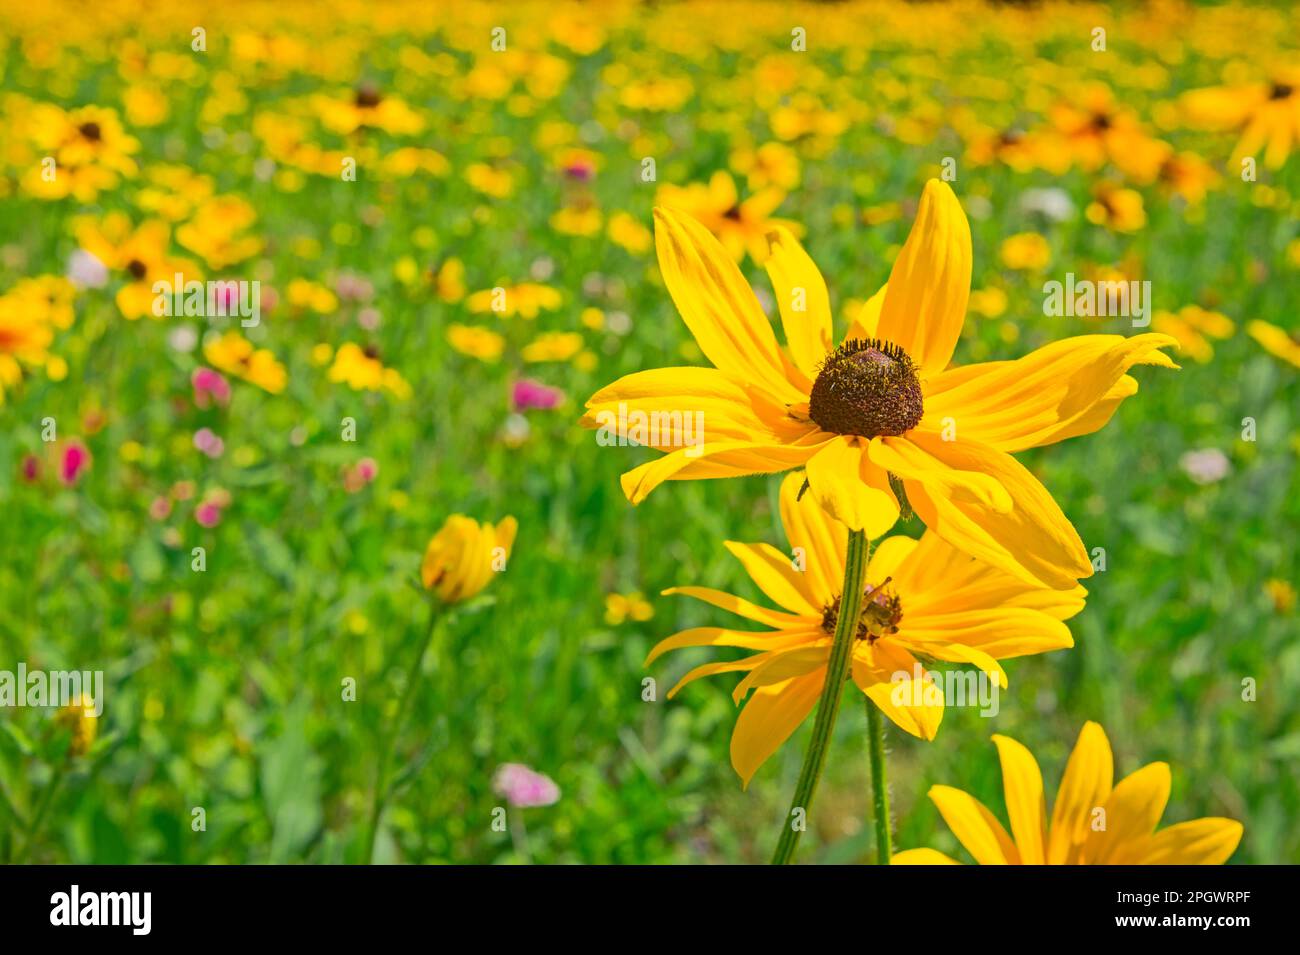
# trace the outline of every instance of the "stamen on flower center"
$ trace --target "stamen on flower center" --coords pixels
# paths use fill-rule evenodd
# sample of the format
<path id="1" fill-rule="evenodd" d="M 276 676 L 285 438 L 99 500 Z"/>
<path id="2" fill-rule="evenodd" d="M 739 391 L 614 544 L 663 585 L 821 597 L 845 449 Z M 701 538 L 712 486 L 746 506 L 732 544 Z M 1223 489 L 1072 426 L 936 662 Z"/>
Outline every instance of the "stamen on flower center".
<path id="1" fill-rule="evenodd" d="M 902 618 L 901 601 L 897 594 L 890 594 L 886 589 L 892 577 L 873 587 L 868 585 L 864 592 L 864 599 L 854 640 L 866 640 L 870 645 L 882 637 L 898 632 L 898 625 Z M 824 607 L 822 627 L 825 632 L 833 635 L 839 618 L 842 596 L 836 596 L 832 603 Z"/>
<path id="2" fill-rule="evenodd" d="M 923 394 L 913 361 L 902 348 L 892 343 L 873 338 L 847 340 L 826 358 L 812 388 L 809 404 L 809 417 L 824 430 L 840 434 L 868 437 L 904 434 L 919 423 L 923 415 Z"/>

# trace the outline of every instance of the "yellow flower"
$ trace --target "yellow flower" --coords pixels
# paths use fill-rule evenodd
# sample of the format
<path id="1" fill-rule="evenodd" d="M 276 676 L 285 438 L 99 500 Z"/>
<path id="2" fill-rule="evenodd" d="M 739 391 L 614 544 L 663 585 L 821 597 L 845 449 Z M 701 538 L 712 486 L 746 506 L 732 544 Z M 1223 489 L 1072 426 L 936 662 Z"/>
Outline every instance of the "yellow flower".
<path id="1" fill-rule="evenodd" d="M 1275 356 L 1295 366 L 1300 368 L 1300 338 L 1279 327 L 1260 320 L 1254 320 L 1246 325 L 1246 332 L 1269 352 Z"/>
<path id="2" fill-rule="evenodd" d="M 603 221 L 603 217 L 598 207 L 590 203 L 565 205 L 552 215 L 549 221 L 552 228 L 557 232 L 564 235 L 589 236 L 599 232 Z"/>
<path id="3" fill-rule="evenodd" d="M 1199 363 L 1207 363 L 1213 356 L 1213 348 L 1209 339 L 1226 339 L 1235 332 L 1235 324 L 1230 319 L 1220 313 L 1206 310 L 1196 305 L 1184 306 L 1176 315 L 1166 311 L 1156 311 L 1152 317 L 1152 329 L 1169 335 L 1177 340 L 1180 350 Z"/>
<path id="4" fill-rule="evenodd" d="M 921 667 L 920 659 L 974 664 L 1005 688 L 1007 677 L 997 660 L 1071 647 L 1074 642 L 1064 622 L 1084 608 L 1084 588 L 1057 591 L 1030 584 L 960 553 L 930 531 L 920 541 L 895 535 L 879 543 L 866 572 L 866 598 L 856 634 L 852 662 L 852 679 L 880 710 L 907 733 L 932 740 L 945 711 L 942 687 Z M 668 650 L 699 646 L 738 647 L 759 652 L 736 661 L 707 664 L 691 670 L 668 694 L 703 676 L 727 672 L 747 673 L 732 695 L 737 705 L 751 689 L 756 691 L 737 720 L 731 746 L 732 763 L 744 783 L 810 713 L 821 692 L 840 603 L 848 533 L 806 494 L 800 501 L 803 473 L 787 475 L 780 491 L 781 517 L 794 559 L 766 544 L 726 543 L 758 587 L 784 610 L 772 610 L 720 591 L 697 587 L 677 587 L 663 592 L 693 597 L 769 627 L 771 631 L 741 631 L 716 627 L 693 628 L 668 637 L 651 651 L 647 665 Z"/>
<path id="5" fill-rule="evenodd" d="M 999 252 L 1002 263 L 1008 268 L 1017 270 L 1034 271 L 1043 269 L 1049 264 L 1051 256 L 1050 246 L 1042 235 L 1030 232 L 1011 235 L 1001 243 Z"/>
<path id="6" fill-rule="evenodd" d="M 401 99 L 381 93 L 371 85 L 361 85 L 351 97 L 334 97 L 319 95 L 314 98 L 314 104 L 323 126 L 335 133 L 346 135 L 365 129 L 379 129 L 397 135 L 416 134 L 424 129 L 424 121 Z"/>
<path id="7" fill-rule="evenodd" d="M 733 178 L 725 171 L 717 171 L 708 184 L 694 183 L 684 187 L 666 184 L 658 189 L 657 202 L 661 206 L 690 216 L 702 224 L 717 237 L 735 261 L 740 261 L 747 251 L 756 262 L 761 262 L 767 253 L 766 235 L 775 227 L 782 226 L 796 234 L 802 231 L 796 223 L 771 218 L 771 214 L 786 196 L 780 189 L 767 188 L 740 202 Z"/>
<path id="8" fill-rule="evenodd" d="M 1244 831 L 1239 821 L 1210 816 L 1155 831 L 1170 795 L 1171 777 L 1168 763 L 1150 763 L 1112 786 L 1114 769 L 1111 747 L 1102 726 L 1090 721 L 1084 725 L 1064 771 L 1049 821 L 1040 769 L 1029 749 L 1007 736 L 993 735 L 1000 757 L 1010 834 L 985 805 L 961 790 L 936 784 L 928 794 L 957 838 L 979 864 L 1126 865 L 1213 865 L 1225 863 L 1235 850 Z M 912 849 L 894 855 L 893 864 L 956 864 L 956 860 L 932 849 Z"/>
<path id="9" fill-rule="evenodd" d="M 1169 147 L 1149 135 L 1133 113 L 1116 102 L 1109 88 L 1099 83 L 1092 83 L 1055 104 L 1049 112 L 1049 127 L 1031 138 L 1037 163 L 1059 175 L 1075 164 L 1086 172 L 1096 171 L 1108 161 L 1137 181 L 1145 183 L 1155 179 Z"/>
<path id="10" fill-rule="evenodd" d="M 494 167 L 484 163 L 474 163 L 465 168 L 465 178 L 472 188 L 493 198 L 507 198 L 514 190 L 514 179 L 508 169 Z"/>
<path id="11" fill-rule="evenodd" d="M 287 382 L 287 371 L 268 349 L 257 349 L 237 331 L 229 330 L 220 337 L 207 342 L 204 347 L 204 354 L 208 362 L 218 369 L 247 381 L 273 394 L 282 392 Z"/>
<path id="12" fill-rule="evenodd" d="M 516 534 L 517 522 L 512 516 L 507 516 L 496 526 L 490 523 L 480 524 L 471 518 L 453 513 L 429 542 L 422 562 L 421 579 L 424 587 L 434 591 L 444 603 L 454 603 L 472 598 L 486 587 L 494 573 L 505 570 Z"/>
<path id="13" fill-rule="evenodd" d="M 1272 169 L 1282 168 L 1300 137 L 1300 69 L 1293 68 L 1279 71 L 1270 82 L 1194 90 L 1183 94 L 1180 102 L 1191 123 L 1207 128 L 1237 131 L 1240 137 L 1229 162 L 1237 167 L 1243 158 L 1252 157 L 1263 147 L 1265 164 Z"/>
<path id="14" fill-rule="evenodd" d="M 503 336 L 487 329 L 459 324 L 452 324 L 447 331 L 447 340 L 452 347 L 460 353 L 489 363 L 496 362 L 503 354 L 505 343 Z"/>
<path id="15" fill-rule="evenodd" d="M 334 292 L 321 284 L 307 279 L 297 278 L 290 281 L 286 289 L 286 299 L 293 308 L 301 310 L 310 310 L 319 314 L 329 314 L 338 309 L 338 299 Z"/>
<path id="16" fill-rule="evenodd" d="M 525 362 L 534 363 L 558 361 L 565 361 L 582 351 L 583 341 L 581 334 L 574 332 L 549 332 L 540 335 L 522 349 L 521 356 Z"/>
<path id="17" fill-rule="evenodd" d="M 626 212 L 617 212 L 609 218 L 607 233 L 610 240 L 634 255 L 640 255 L 648 251 L 654 245 L 653 233 L 643 225 L 637 218 Z"/>
<path id="18" fill-rule="evenodd" d="M 1009 453 L 1097 431 L 1138 385 L 1126 372 L 1137 363 L 1177 367 L 1158 349 L 1173 343 L 1166 335 L 1087 335 L 1054 342 L 1020 359 L 947 369 L 965 319 L 972 255 L 969 225 L 949 186 L 933 179 L 925 188 L 913 228 L 893 267 L 889 283 L 866 303 L 843 343 L 834 347 L 828 290 L 813 261 L 785 229 L 769 231 L 766 270 L 773 285 L 788 346 L 779 346 L 770 323 L 731 257 L 702 225 L 682 213 L 657 209 L 656 240 L 663 279 L 697 344 L 714 368 L 680 367 L 632 373 L 589 398 L 584 426 L 621 432 L 654 414 L 653 446 L 666 454 L 622 475 L 622 489 L 634 505 L 664 481 L 769 473 L 805 466 L 811 494 L 836 518 L 874 539 L 888 531 L 900 514 L 899 490 L 924 522 L 952 546 L 1022 578 L 1068 590 L 1093 571 L 1079 537 L 1043 485 Z M 704 414 L 703 442 L 694 433 L 695 414 Z"/>
<path id="19" fill-rule="evenodd" d="M 177 273 L 186 282 L 203 277 L 196 266 L 189 260 L 171 257 L 168 252 L 170 227 L 162 220 L 149 220 L 134 228 L 125 213 L 113 212 L 98 220 L 86 216 L 75 221 L 74 229 L 78 244 L 110 269 L 124 272 L 127 282 L 116 294 L 115 301 L 124 318 L 135 320 L 146 315 L 155 318 L 163 317 L 154 314 L 154 283 L 165 282 L 173 292 Z"/>
<path id="20" fill-rule="evenodd" d="M 996 318 L 1005 313 L 1008 302 L 1006 293 L 1002 289 L 995 287 L 991 287 L 971 291 L 969 299 L 969 310 L 985 318 Z"/>
<path id="21" fill-rule="evenodd" d="M 411 387 L 395 369 L 386 367 L 373 352 L 349 341 L 338 348 L 327 376 L 331 382 L 345 383 L 354 390 L 387 390 L 400 399 L 410 398 Z"/>
<path id="22" fill-rule="evenodd" d="M 68 751 L 69 756 L 82 756 L 88 752 L 97 734 L 98 717 L 94 713 L 94 699 L 88 694 L 83 693 L 80 702 L 72 702 L 60 709 L 55 719 L 58 726 L 71 730 L 71 738 Z"/>
<path id="23" fill-rule="evenodd" d="M 258 253 L 262 247 L 261 239 L 243 233 L 256 221 L 256 214 L 251 204 L 236 196 L 220 196 L 205 202 L 196 210 L 191 221 L 179 227 L 176 234 L 178 243 L 201 256 L 210 268 L 220 270 L 243 261 Z"/>
<path id="24" fill-rule="evenodd" d="M 553 311 L 559 308 L 563 300 L 559 291 L 549 286 L 527 282 L 512 286 L 500 286 L 475 292 L 466 299 L 465 305 L 472 313 L 483 313 L 492 312 L 505 319 L 517 315 L 525 319 L 534 319 L 542 310 Z"/>
<path id="25" fill-rule="evenodd" d="M 434 290 L 440 300 L 449 303 L 459 302 L 466 295 L 466 289 L 464 281 L 464 266 L 460 259 L 453 257 L 449 257 L 433 272 L 433 282 Z"/>
<path id="26" fill-rule="evenodd" d="M 1286 581 L 1278 578 L 1272 578 L 1265 582 L 1264 588 L 1270 599 L 1276 612 L 1280 614 L 1290 613 L 1296 605 L 1297 597 L 1295 588 Z"/>
<path id="27" fill-rule="evenodd" d="M 768 142 L 754 150 L 744 149 L 733 151 L 730 160 L 731 168 L 739 174 L 746 176 L 748 188 L 753 191 L 774 187 L 784 192 L 792 191 L 800 185 L 800 165 L 798 157 L 794 150 L 782 143 Z"/>
<path id="28" fill-rule="evenodd" d="M 633 592 L 627 595 L 615 593 L 607 594 L 605 600 L 605 622 L 613 627 L 619 625 L 630 619 L 637 622 L 644 622 L 653 618 L 654 612 L 653 607 L 640 592 Z"/>
<path id="29" fill-rule="evenodd" d="M 1141 194 L 1131 189 L 1117 187 L 1109 183 L 1101 183 L 1093 190 L 1094 200 L 1086 207 L 1085 216 L 1090 222 L 1107 227 L 1117 232 L 1135 232 L 1144 227 L 1147 221 Z"/>

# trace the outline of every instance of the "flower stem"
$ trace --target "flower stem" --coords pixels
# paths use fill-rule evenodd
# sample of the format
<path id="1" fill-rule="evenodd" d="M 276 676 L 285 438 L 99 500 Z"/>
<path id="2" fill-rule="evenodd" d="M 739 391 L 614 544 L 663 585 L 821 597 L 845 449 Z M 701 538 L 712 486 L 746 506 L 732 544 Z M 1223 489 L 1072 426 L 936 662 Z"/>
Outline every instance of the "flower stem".
<path id="1" fill-rule="evenodd" d="M 880 709 L 868 698 L 866 704 L 868 722 L 869 752 L 872 782 L 877 853 L 877 864 L 889 865 L 892 857 L 891 825 L 884 741 L 884 724 Z"/>
<path id="2" fill-rule="evenodd" d="M 865 578 L 870 546 L 864 531 L 852 529 L 849 534 L 844 578 L 839 611 L 826 672 L 826 679 L 818 706 L 812 734 L 792 801 L 772 863 L 777 866 L 790 863 L 807 820 L 824 763 L 850 667 L 853 645 L 861 612 Z M 800 813 L 799 825 L 794 825 L 796 813 Z"/>
<path id="3" fill-rule="evenodd" d="M 439 604 L 431 599 L 430 604 L 430 616 L 427 631 L 410 664 L 389 739 L 382 744 L 376 770 L 372 805 L 364 848 L 363 862 L 368 864 L 372 861 L 379 823 L 389 795 L 388 767 L 405 722 L 407 712 L 416 686 L 420 679 L 423 661 L 438 629 L 438 624 L 442 617 Z"/>

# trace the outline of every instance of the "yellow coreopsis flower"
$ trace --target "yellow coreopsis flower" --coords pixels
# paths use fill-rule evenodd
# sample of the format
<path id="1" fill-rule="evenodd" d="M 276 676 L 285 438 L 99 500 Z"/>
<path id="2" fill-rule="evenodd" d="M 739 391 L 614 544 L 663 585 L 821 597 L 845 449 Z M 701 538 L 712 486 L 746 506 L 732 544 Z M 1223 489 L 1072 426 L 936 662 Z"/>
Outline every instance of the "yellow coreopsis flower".
<path id="1" fill-rule="evenodd" d="M 453 603 L 470 599 L 484 589 L 494 573 L 503 571 L 506 567 L 517 531 L 517 521 L 509 515 L 497 525 L 481 523 L 461 514 L 452 514 L 429 542 L 421 565 L 421 579 L 424 587 L 435 592 L 444 603 Z"/>
<path id="2" fill-rule="evenodd" d="M 999 751 L 1011 833 L 981 802 L 961 790 L 936 784 L 928 793 L 953 833 L 979 864 L 1160 865 L 1222 864 L 1234 853 L 1244 829 L 1235 819 L 1207 817 L 1155 830 L 1169 798 L 1171 779 L 1168 763 L 1151 762 L 1112 786 L 1114 769 L 1111 746 L 1101 725 L 1086 722 L 1066 765 L 1049 820 L 1040 768 L 1028 748 L 1001 734 L 992 737 Z M 951 857 L 932 849 L 911 849 L 894 855 L 893 864 L 958 864 Z"/>
<path id="3" fill-rule="evenodd" d="M 1233 165 L 1265 148 L 1264 161 L 1268 167 L 1276 169 L 1283 165 L 1300 138 L 1300 69 L 1279 70 L 1271 82 L 1231 87 L 1215 87 L 1196 90 L 1183 94 L 1181 104 L 1189 119 L 1199 126 L 1237 131 L 1240 137 L 1231 159 Z"/>
<path id="4" fill-rule="evenodd" d="M 218 369 L 247 381 L 273 394 L 282 392 L 287 382 L 287 371 L 269 350 L 257 348 L 235 330 L 229 330 L 220 337 L 206 343 L 204 347 L 204 354 L 208 362 Z"/>
<path id="5" fill-rule="evenodd" d="M 1174 343 L 1167 335 L 1087 335 L 1054 342 L 1020 359 L 947 369 L 967 312 L 972 252 L 968 221 L 949 186 L 933 179 L 925 188 L 915 222 L 885 287 L 868 301 L 841 344 L 834 346 L 828 289 L 815 264 L 787 230 L 769 231 L 766 269 L 773 284 L 787 343 L 784 348 L 733 260 L 709 231 L 689 216 L 667 209 L 656 210 L 656 241 L 661 272 L 680 313 L 712 367 L 665 368 L 628 375 L 589 398 L 583 425 L 626 435 L 634 425 L 665 455 L 622 475 L 623 491 L 635 505 L 662 482 L 806 469 L 810 492 L 834 517 L 874 538 L 886 533 L 900 514 L 900 491 L 923 521 L 949 544 L 1025 580 L 1067 589 L 1093 572 L 1081 540 L 1045 487 L 1010 454 L 1098 430 L 1138 385 L 1126 372 L 1137 363 L 1178 367 L 1158 349 Z M 703 414 L 703 441 L 695 432 L 696 414 Z"/>
<path id="6" fill-rule="evenodd" d="M 1070 647 L 1074 642 L 1064 622 L 1083 608 L 1085 589 L 1053 590 L 1030 584 L 957 551 L 931 531 L 920 540 L 899 536 L 887 538 L 875 549 L 866 572 L 865 600 L 854 642 L 851 679 L 895 724 L 914 736 L 932 740 L 944 713 L 944 692 L 919 660 L 933 660 L 975 664 L 1005 688 L 1007 678 L 998 660 Z M 755 691 L 737 721 L 731 744 L 732 764 L 746 785 L 754 773 L 811 712 L 822 691 L 842 594 L 848 532 L 809 496 L 799 497 L 804 475 L 796 472 L 784 478 L 780 495 L 781 516 L 794 559 L 767 544 L 726 543 L 758 587 L 784 610 L 773 610 L 720 591 L 698 587 L 676 587 L 663 592 L 693 597 L 772 628 L 768 631 L 741 631 L 718 627 L 697 627 L 667 637 L 650 652 L 647 665 L 669 650 L 697 646 L 738 647 L 759 652 L 736 661 L 706 664 L 689 671 L 667 696 L 699 677 L 728 672 L 746 673 L 732 695 L 738 704 L 751 690 Z"/>
<path id="7" fill-rule="evenodd" d="M 74 229 L 79 245 L 110 269 L 123 272 L 126 283 L 116 292 L 115 301 L 124 318 L 135 320 L 147 315 L 153 318 L 162 318 L 154 313 L 155 285 L 163 281 L 174 293 L 177 274 L 185 282 L 202 278 L 200 270 L 190 260 L 171 256 L 168 251 L 170 227 L 161 220 L 148 220 L 134 227 L 129 217 L 119 212 L 112 212 L 99 219 L 83 217 L 75 221 Z"/>
<path id="8" fill-rule="evenodd" d="M 1290 333 L 1280 327 L 1261 320 L 1253 320 L 1246 325 L 1246 332 L 1271 354 L 1295 366 L 1300 368 L 1300 334 Z"/>
<path id="9" fill-rule="evenodd" d="M 741 202 L 735 184 L 730 174 L 718 170 L 707 184 L 694 183 L 684 187 L 667 184 L 660 187 L 656 198 L 660 205 L 688 215 L 702 224 L 713 233 L 736 261 L 742 260 L 746 252 L 758 263 L 766 257 L 768 245 L 765 237 L 772 228 L 780 226 L 794 233 L 801 231 L 798 225 L 792 222 L 772 218 L 772 214 L 785 198 L 783 190 L 771 187 L 762 190 Z"/>

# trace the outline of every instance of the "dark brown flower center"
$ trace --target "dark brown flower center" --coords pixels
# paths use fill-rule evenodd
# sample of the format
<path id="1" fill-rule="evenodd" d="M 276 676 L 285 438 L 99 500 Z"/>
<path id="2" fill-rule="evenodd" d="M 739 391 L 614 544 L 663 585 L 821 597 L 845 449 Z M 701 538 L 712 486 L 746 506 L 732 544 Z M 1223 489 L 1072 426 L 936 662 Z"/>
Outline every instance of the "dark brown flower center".
<path id="1" fill-rule="evenodd" d="M 1276 83 L 1272 85 L 1269 96 L 1270 100 L 1282 100 L 1287 99 L 1292 96 L 1295 91 L 1293 85 L 1282 83 Z"/>
<path id="2" fill-rule="evenodd" d="M 362 108 L 373 108 L 378 106 L 382 99 L 381 95 L 376 87 L 368 84 L 360 86 L 356 91 L 355 96 L 355 106 Z"/>
<path id="3" fill-rule="evenodd" d="M 126 270 L 134 279 L 139 280 L 144 278 L 147 273 L 147 266 L 138 259 L 131 259 L 126 266 Z"/>
<path id="4" fill-rule="evenodd" d="M 732 221 L 740 221 L 741 217 L 741 212 L 739 204 L 732 206 L 723 213 L 723 217 Z"/>
<path id="5" fill-rule="evenodd" d="M 78 127 L 79 132 L 84 138 L 90 141 L 97 142 L 102 139 L 102 132 L 100 126 L 94 122 L 86 122 Z"/>
<path id="6" fill-rule="evenodd" d="M 846 341 L 826 358 L 813 385 L 809 405 L 809 416 L 821 429 L 835 433 L 868 437 L 903 434 L 918 424 L 923 416 L 923 394 L 914 363 L 900 346 L 877 339 L 852 339 Z"/>
<path id="7" fill-rule="evenodd" d="M 897 594 L 892 594 L 886 589 L 892 578 L 888 578 L 876 587 L 868 585 L 865 591 L 855 639 L 865 640 L 870 644 L 883 637 L 897 632 L 902 616 L 901 601 Z M 837 596 L 829 605 L 824 608 L 822 627 L 827 634 L 834 634 L 841 608 L 841 597 Z"/>

